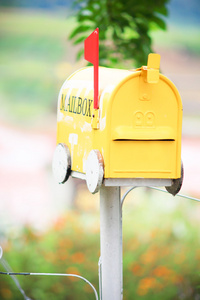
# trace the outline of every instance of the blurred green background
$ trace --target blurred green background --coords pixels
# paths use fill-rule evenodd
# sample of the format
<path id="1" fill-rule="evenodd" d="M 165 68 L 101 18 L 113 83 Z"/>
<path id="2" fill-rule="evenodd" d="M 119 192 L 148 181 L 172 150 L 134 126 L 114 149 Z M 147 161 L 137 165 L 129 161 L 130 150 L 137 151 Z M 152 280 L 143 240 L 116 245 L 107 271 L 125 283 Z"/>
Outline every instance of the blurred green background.
<path id="1" fill-rule="evenodd" d="M 4 257 L 15 272 L 63 272 L 80 274 L 90 280 L 98 290 L 99 227 L 99 195 L 90 195 L 82 181 L 70 179 L 63 187 L 55 183 L 51 173 L 51 161 L 56 142 L 56 116 L 57 96 L 64 80 L 74 71 L 87 64 L 84 60 L 76 61 L 76 54 L 84 45 L 74 46 L 68 38 L 71 32 L 77 25 L 76 10 L 72 9 L 72 1 L 12 1 L 0 0 L 0 6 L 0 174 L 0 244 L 4 251 Z M 200 230 L 200 205 L 195 202 L 148 189 L 141 188 L 133 191 L 126 199 L 123 210 L 124 255 L 124 299 L 196 299 L 200 299 Z M 182 192 L 200 198 L 199 180 L 200 168 L 199 152 L 200 142 L 200 5 L 198 0 L 171 0 L 168 5 L 169 15 L 166 19 L 167 31 L 151 30 L 153 50 L 161 54 L 161 69 L 177 86 L 182 97 L 184 110 L 183 119 L 183 160 L 185 164 L 185 178 Z M 31 299 L 94 299 L 91 288 L 76 279 L 40 277 L 19 277 L 20 284 Z M 0 299 L 24 299 L 10 277 L 0 276 Z"/>

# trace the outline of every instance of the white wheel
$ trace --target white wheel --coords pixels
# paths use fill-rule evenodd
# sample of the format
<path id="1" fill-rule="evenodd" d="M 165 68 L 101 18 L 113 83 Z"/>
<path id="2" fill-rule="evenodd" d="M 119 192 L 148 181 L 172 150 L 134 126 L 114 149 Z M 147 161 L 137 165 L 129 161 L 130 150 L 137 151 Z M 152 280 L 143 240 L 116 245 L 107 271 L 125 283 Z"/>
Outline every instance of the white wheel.
<path id="1" fill-rule="evenodd" d="M 100 152 L 97 150 L 92 150 L 89 154 L 87 159 L 86 166 L 86 180 L 87 186 L 90 192 L 94 194 L 94 193 L 98 192 L 102 184 L 104 175 L 103 159 Z"/>
<path id="2" fill-rule="evenodd" d="M 65 144 L 61 143 L 56 146 L 56 147 L 53 158 L 52 167 L 53 173 L 55 178 L 58 183 L 62 183 L 66 182 L 69 177 L 71 170 L 71 158 L 69 149 Z"/>

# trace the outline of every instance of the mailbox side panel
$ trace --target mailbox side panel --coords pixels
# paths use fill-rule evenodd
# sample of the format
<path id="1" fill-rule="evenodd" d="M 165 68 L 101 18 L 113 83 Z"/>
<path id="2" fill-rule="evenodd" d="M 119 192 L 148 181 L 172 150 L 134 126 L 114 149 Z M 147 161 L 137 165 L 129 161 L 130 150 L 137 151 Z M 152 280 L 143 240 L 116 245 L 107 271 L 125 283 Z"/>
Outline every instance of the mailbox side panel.
<path id="1" fill-rule="evenodd" d="M 59 96 L 58 102 L 57 123 L 57 143 L 65 143 L 70 150 L 71 160 L 72 166 L 71 167 L 72 171 L 80 172 L 81 173 L 85 173 L 85 166 L 88 154 L 92 150 L 93 146 L 93 137 L 91 123 L 93 100 L 93 88 L 92 81 L 88 80 L 74 79 L 72 75 L 72 77 L 66 81 L 61 89 Z"/>
<path id="2" fill-rule="evenodd" d="M 93 79 L 93 68 L 89 67 L 77 71 L 66 80 L 61 89 L 58 100 L 57 123 L 57 143 L 65 143 L 68 147 L 71 153 L 72 171 L 82 173 L 86 173 L 86 162 L 90 151 L 95 149 L 99 150 L 103 157 L 105 171 L 106 173 L 109 163 L 109 144 L 110 140 L 109 133 L 110 132 L 109 128 L 110 120 L 107 113 L 107 109 L 110 101 L 110 96 L 115 88 L 121 80 L 127 76 L 131 72 L 126 70 L 118 70 L 99 67 L 99 74 L 100 85 L 99 96 L 99 129 L 92 129 L 93 97 L 94 92 Z"/>

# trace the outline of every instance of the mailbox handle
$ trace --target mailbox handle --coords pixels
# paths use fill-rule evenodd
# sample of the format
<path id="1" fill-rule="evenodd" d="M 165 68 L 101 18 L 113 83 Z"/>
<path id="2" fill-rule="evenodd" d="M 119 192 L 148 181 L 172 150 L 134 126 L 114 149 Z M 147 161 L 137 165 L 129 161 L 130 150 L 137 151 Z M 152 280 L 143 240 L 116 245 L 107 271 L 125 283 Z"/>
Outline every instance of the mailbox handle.
<path id="1" fill-rule="evenodd" d="M 84 42 L 84 58 L 88 61 L 92 63 L 94 67 L 94 108 L 95 110 L 99 108 L 98 98 L 99 86 L 99 28 L 96 28 L 88 37 Z"/>

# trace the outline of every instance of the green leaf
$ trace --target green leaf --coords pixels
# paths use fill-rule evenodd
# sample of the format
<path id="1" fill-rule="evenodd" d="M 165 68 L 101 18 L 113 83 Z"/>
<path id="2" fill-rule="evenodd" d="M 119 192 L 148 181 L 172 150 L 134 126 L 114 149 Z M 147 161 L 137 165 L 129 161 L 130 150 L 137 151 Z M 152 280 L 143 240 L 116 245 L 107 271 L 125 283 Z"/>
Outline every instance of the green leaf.
<path id="1" fill-rule="evenodd" d="M 164 16 L 168 16 L 169 13 L 167 7 L 163 6 L 161 7 L 160 7 L 156 9 L 155 10 L 155 11 Z"/>
<path id="2" fill-rule="evenodd" d="M 82 36 L 80 37 L 74 41 L 74 45 L 76 45 L 84 41 L 88 36 Z"/>
<path id="3" fill-rule="evenodd" d="M 164 16 L 168 16 L 168 10 L 167 5 L 170 0 L 139 0 L 126 0 L 128 1 L 120 0 L 116 1 L 112 0 L 76 0 L 79 6 L 76 16 L 78 25 L 70 34 L 70 39 L 75 39 L 74 44 L 84 43 L 83 42 L 87 37 L 86 35 L 88 31 L 92 31 L 97 27 L 99 27 L 99 37 L 100 41 L 99 58 L 100 64 L 110 66 L 121 66 L 129 64 L 134 64 L 134 66 L 140 66 L 145 63 L 146 64 L 147 55 L 151 50 L 152 41 L 150 38 L 150 32 L 155 28 L 166 30 L 166 24 Z M 77 54 L 77 58 L 81 58 L 83 51 Z"/>
<path id="4" fill-rule="evenodd" d="M 91 28 L 89 25 L 81 25 L 77 27 L 72 31 L 72 32 L 69 37 L 69 39 L 72 39 L 77 35 L 83 32 L 85 32 Z"/>
<path id="5" fill-rule="evenodd" d="M 80 59 L 84 54 L 84 49 L 82 49 L 78 51 L 76 58 L 77 60 L 81 60 Z"/>
<path id="6" fill-rule="evenodd" d="M 153 22 L 159 26 L 162 30 L 166 30 L 166 23 L 160 18 L 156 16 L 154 16 L 151 20 L 151 22 Z"/>

